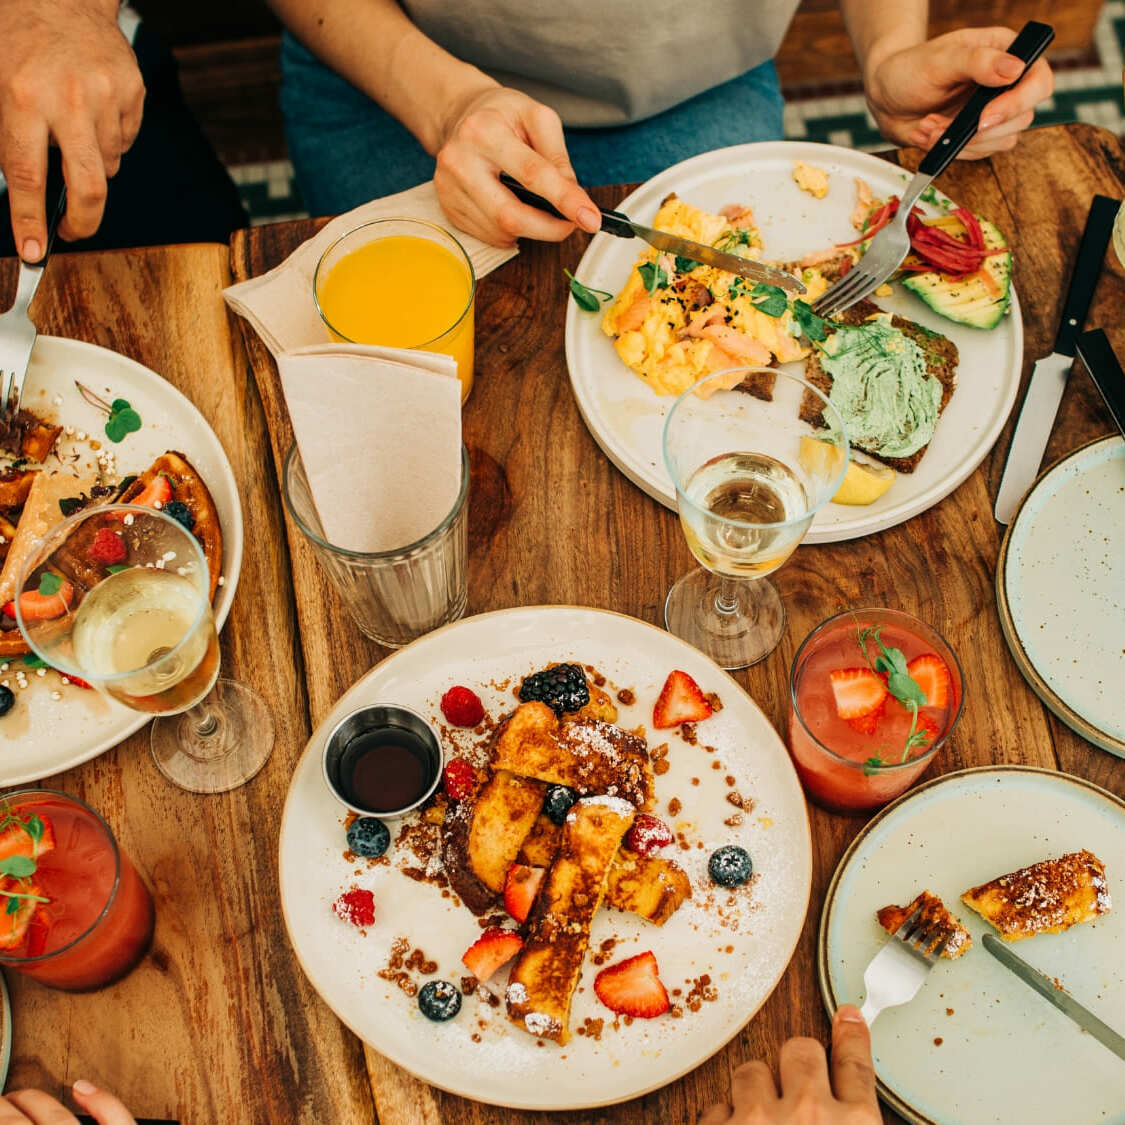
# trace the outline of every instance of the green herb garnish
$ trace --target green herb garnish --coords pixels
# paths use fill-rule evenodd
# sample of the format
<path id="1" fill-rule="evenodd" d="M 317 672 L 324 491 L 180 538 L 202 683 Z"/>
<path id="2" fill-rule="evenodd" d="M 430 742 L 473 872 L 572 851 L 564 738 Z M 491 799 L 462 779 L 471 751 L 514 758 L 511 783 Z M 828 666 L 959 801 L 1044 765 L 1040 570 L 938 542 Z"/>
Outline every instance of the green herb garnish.
<path id="1" fill-rule="evenodd" d="M 142 424 L 140 416 L 127 400 L 119 398 L 108 403 L 89 388 L 76 380 L 76 385 L 85 400 L 106 415 L 105 430 L 106 436 L 115 443 L 121 442 L 130 433 L 139 430 Z"/>
<path id="2" fill-rule="evenodd" d="M 792 307 L 794 319 L 800 326 L 803 333 L 811 340 L 821 342 L 827 339 L 826 321 L 816 314 L 810 305 L 800 299 L 792 301 Z"/>
<path id="3" fill-rule="evenodd" d="M 85 502 L 85 498 L 81 497 L 65 497 L 60 499 L 58 503 L 60 511 L 64 517 L 68 517 L 82 508 Z"/>
<path id="4" fill-rule="evenodd" d="M 10 876 L 18 878 L 27 878 L 36 871 L 36 863 L 34 859 L 21 855 L 14 855 L 0 860 L 0 875 Z"/>
<path id="5" fill-rule="evenodd" d="M 751 299 L 757 309 L 766 315 L 775 318 L 781 317 L 788 307 L 788 298 L 781 288 L 762 282 L 756 285 L 751 293 Z"/>
<path id="6" fill-rule="evenodd" d="M 648 295 L 652 296 L 658 288 L 666 288 L 669 284 L 669 279 L 665 270 L 654 262 L 644 262 L 637 267 Z"/>
<path id="7" fill-rule="evenodd" d="M 0 876 L 18 880 L 17 885 L 25 889 L 19 890 L 0 888 L 0 895 L 8 899 L 5 911 L 6 915 L 17 915 L 24 900 L 42 903 L 50 902 L 49 898 L 33 893 L 27 889 L 30 885 L 29 878 L 35 873 L 37 866 L 35 858 L 16 854 L 0 860 Z M 33 851 L 38 851 L 37 846 L 44 833 L 44 822 L 34 814 L 23 820 L 16 816 L 5 803 L 4 812 L 0 822 L 0 834 L 13 825 L 25 831 L 33 842 Z"/>
<path id="8" fill-rule="evenodd" d="M 737 228 L 726 233 L 715 244 L 715 248 L 723 252 L 732 252 L 740 246 L 749 246 L 756 245 L 752 230 L 745 228 Z"/>
<path id="9" fill-rule="evenodd" d="M 52 596 L 58 594 L 62 586 L 62 579 L 56 574 L 49 572 L 42 572 L 38 587 L 38 591 L 41 595 L 48 596 Z"/>
<path id="10" fill-rule="evenodd" d="M 857 627 L 857 641 L 866 662 L 873 672 L 885 674 L 888 692 L 903 706 L 911 712 L 911 723 L 899 761 L 895 763 L 885 762 L 881 756 L 869 757 L 864 763 L 864 774 L 869 776 L 883 766 L 889 764 L 902 764 L 907 761 L 912 750 L 926 745 L 931 739 L 932 731 L 918 728 L 919 708 L 927 703 L 925 692 L 908 671 L 906 658 L 900 649 L 887 647 L 881 638 L 882 626 Z M 873 663 L 868 652 L 868 644 L 872 640 L 880 651 Z"/>
<path id="11" fill-rule="evenodd" d="M 697 261 L 677 255 L 674 260 L 674 268 L 676 273 L 689 273 L 701 264 Z"/>
<path id="12" fill-rule="evenodd" d="M 22 657 L 24 665 L 31 669 L 46 668 L 51 667 L 40 657 L 33 653 L 28 653 Z"/>
<path id="13" fill-rule="evenodd" d="M 586 311 L 595 312 L 600 309 L 602 302 L 612 299 L 611 293 L 586 286 L 573 276 L 570 271 L 564 269 L 564 273 L 567 277 L 570 291 L 579 307 Z"/>
<path id="14" fill-rule="evenodd" d="M 113 564 L 106 567 L 107 573 L 114 574 L 131 568 L 129 565 L 123 564 Z"/>

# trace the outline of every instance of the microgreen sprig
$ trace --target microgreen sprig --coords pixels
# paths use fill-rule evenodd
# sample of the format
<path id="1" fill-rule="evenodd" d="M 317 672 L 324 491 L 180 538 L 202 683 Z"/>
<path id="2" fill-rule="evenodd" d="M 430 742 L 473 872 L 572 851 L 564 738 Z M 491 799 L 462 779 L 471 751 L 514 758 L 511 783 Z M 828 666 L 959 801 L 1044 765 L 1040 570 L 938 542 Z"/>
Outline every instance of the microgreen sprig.
<path id="1" fill-rule="evenodd" d="M 76 385 L 85 400 L 106 415 L 105 432 L 108 438 L 115 443 L 122 442 L 129 433 L 138 431 L 142 424 L 140 416 L 127 400 L 119 398 L 108 403 L 89 388 L 76 380 Z"/>
<path id="2" fill-rule="evenodd" d="M 669 284 L 669 279 L 665 270 L 655 262 L 644 262 L 637 267 L 648 296 L 653 296 L 658 288 L 666 288 Z"/>
<path id="3" fill-rule="evenodd" d="M 600 309 L 602 302 L 612 299 L 611 293 L 586 286 L 571 274 L 569 270 L 564 269 L 564 273 L 569 280 L 569 289 L 579 307 L 586 311 L 595 312 Z"/>
<path id="4" fill-rule="evenodd" d="M 50 899 L 26 889 L 30 886 L 29 879 L 36 872 L 37 866 L 35 858 L 17 854 L 0 860 L 0 876 L 9 877 L 18 881 L 17 885 L 22 886 L 25 890 L 19 890 L 0 888 L 0 895 L 7 899 L 6 915 L 14 915 L 20 910 L 22 902 L 27 900 L 46 904 Z M 0 835 L 13 825 L 26 832 L 32 841 L 34 851 L 44 833 L 44 822 L 34 813 L 24 821 L 4 805 L 4 815 L 0 819 Z"/>
<path id="5" fill-rule="evenodd" d="M 911 712 L 911 723 L 899 762 L 894 764 L 902 764 L 907 761 L 912 750 L 925 746 L 931 738 L 931 732 L 918 726 L 920 707 L 926 704 L 926 694 L 918 683 L 909 673 L 906 658 L 900 649 L 887 647 L 881 638 L 882 626 L 857 626 L 857 641 L 866 662 L 873 672 L 885 674 L 887 690 L 899 703 Z M 864 764 L 864 775 L 869 775 L 888 764 L 880 754 L 868 758 Z M 880 651 L 873 662 L 867 647 L 873 641 Z"/>

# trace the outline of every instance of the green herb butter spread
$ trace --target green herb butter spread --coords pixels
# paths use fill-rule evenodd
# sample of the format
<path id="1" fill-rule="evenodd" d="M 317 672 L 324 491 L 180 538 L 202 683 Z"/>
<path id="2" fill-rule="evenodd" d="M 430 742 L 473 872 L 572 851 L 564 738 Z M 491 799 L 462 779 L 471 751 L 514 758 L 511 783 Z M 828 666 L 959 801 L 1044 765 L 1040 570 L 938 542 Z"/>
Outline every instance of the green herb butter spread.
<path id="1" fill-rule="evenodd" d="M 923 354 L 917 344 L 882 319 L 876 319 L 859 326 L 840 326 L 822 347 L 821 366 L 833 378 L 829 398 L 842 417 L 849 439 L 854 446 L 887 457 L 910 457 L 930 441 L 934 433 L 942 395 L 941 382 L 927 371 Z"/>

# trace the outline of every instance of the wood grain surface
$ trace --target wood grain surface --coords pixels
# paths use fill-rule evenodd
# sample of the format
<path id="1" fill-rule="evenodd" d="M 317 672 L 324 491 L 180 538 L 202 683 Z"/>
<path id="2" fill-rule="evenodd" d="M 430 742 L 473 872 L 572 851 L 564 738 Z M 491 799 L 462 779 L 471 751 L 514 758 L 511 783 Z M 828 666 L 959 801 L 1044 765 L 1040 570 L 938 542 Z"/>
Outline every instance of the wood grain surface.
<path id="1" fill-rule="evenodd" d="M 104 812 L 156 895 L 158 920 L 154 951 L 131 976 L 108 991 L 72 998 L 11 975 L 16 1035 L 11 1087 L 33 1084 L 55 1091 L 81 1076 L 119 1090 L 138 1113 L 184 1121 L 497 1125 L 508 1122 L 686 1123 L 728 1094 L 732 1069 L 748 1057 L 775 1059 L 785 1037 L 827 1034 L 814 968 L 814 942 L 824 890 L 841 853 L 865 821 L 811 810 L 814 848 L 812 907 L 791 966 L 762 1010 L 724 1050 L 673 1085 L 629 1103 L 583 1114 L 524 1114 L 482 1105 L 430 1088 L 361 1046 L 312 992 L 289 949 L 277 906 L 276 842 L 288 777 L 308 735 L 345 689 L 386 653 L 359 634 L 291 521 L 282 517 L 277 475 L 292 438 L 271 357 L 248 329 L 245 355 L 218 296 L 228 278 L 223 248 L 198 246 L 55 258 L 34 310 L 41 330 L 98 342 L 146 363 L 185 391 L 218 431 L 241 483 L 248 535 L 243 579 L 223 640 L 225 668 L 266 695 L 278 725 L 278 744 L 264 773 L 233 794 L 197 798 L 174 789 L 154 770 L 143 732 L 94 762 L 52 780 Z M 463 417 L 471 456 L 469 613 L 537 603 L 572 603 L 615 609 L 658 624 L 668 586 L 693 564 L 675 516 L 633 487 L 604 457 L 581 421 L 569 386 L 563 349 L 564 267 L 574 269 L 588 240 L 576 235 L 560 245 L 532 245 L 481 283 L 478 297 L 477 382 Z M 774 577 L 790 612 L 788 631 L 776 653 L 737 677 L 775 724 L 784 722 L 788 666 L 802 637 L 840 604 L 886 604 L 924 617 L 946 634 L 965 667 L 966 710 L 952 742 L 930 773 L 1008 761 L 1063 769 L 1125 793 L 1125 763 L 1084 742 L 1049 715 L 1019 675 L 1000 634 L 992 580 L 1001 534 L 990 513 L 1011 427 L 981 468 L 954 494 L 910 523 L 859 541 L 801 548 Z M 1025 317 L 1026 367 L 1050 350 L 1069 272 L 1092 194 L 1121 195 L 1125 155 L 1112 134 L 1080 124 L 1031 132 L 1015 152 L 984 162 L 955 164 L 939 183 L 951 196 L 995 220 L 1015 244 L 1017 283 Z M 1110 419 L 1083 371 L 1075 369 L 1047 459 L 1111 430 Z M 231 247 L 234 277 L 254 276 L 276 264 L 316 229 L 313 221 L 243 231 Z M 1090 314 L 1125 356 L 1125 329 L 1119 328 L 1125 276 L 1110 256 Z M 600 203 L 615 205 L 627 188 L 596 191 Z M 10 291 L 15 266 L 0 262 L 0 287 Z"/>

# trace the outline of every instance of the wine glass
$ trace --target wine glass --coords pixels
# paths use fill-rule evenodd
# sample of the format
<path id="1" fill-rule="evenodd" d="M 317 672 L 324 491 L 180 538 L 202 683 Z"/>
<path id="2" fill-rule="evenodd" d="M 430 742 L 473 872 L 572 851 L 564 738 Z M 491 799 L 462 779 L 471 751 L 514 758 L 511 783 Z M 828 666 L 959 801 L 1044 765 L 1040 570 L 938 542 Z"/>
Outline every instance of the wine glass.
<path id="1" fill-rule="evenodd" d="M 223 792 L 243 784 L 261 769 L 273 748 L 274 724 L 264 700 L 248 686 L 219 677 L 220 653 L 211 604 L 212 581 L 200 543 L 181 522 L 156 510 L 132 505 L 106 505 L 79 512 L 55 526 L 36 546 L 21 569 L 14 601 L 17 624 L 34 652 L 51 667 L 86 682 L 131 709 L 159 716 L 151 728 L 151 749 L 158 768 L 177 786 L 195 792 Z"/>
<path id="2" fill-rule="evenodd" d="M 665 626 L 729 670 L 757 663 L 775 648 L 784 630 L 785 608 L 775 588 L 763 577 L 781 566 L 802 540 L 816 512 L 836 494 L 848 466 L 849 446 L 841 418 L 826 396 L 802 379 L 771 367 L 741 367 L 709 375 L 684 392 L 672 406 L 665 423 L 663 445 L 666 465 L 676 490 L 679 514 L 689 547 L 702 566 L 683 577 L 670 589 L 665 606 Z"/>

